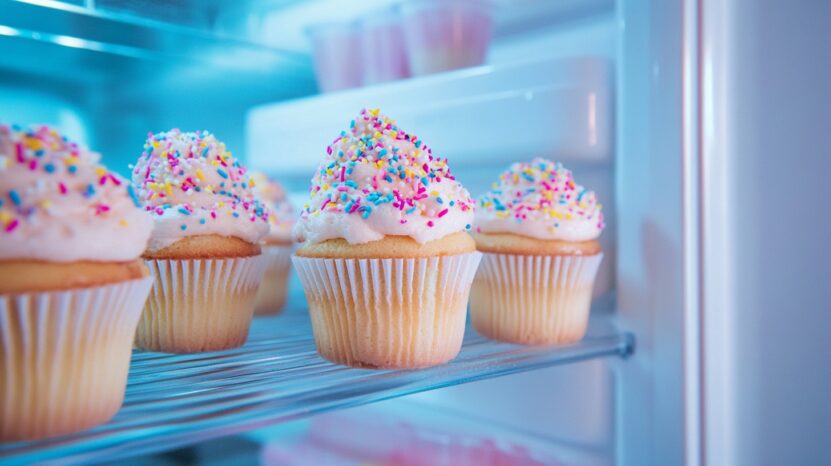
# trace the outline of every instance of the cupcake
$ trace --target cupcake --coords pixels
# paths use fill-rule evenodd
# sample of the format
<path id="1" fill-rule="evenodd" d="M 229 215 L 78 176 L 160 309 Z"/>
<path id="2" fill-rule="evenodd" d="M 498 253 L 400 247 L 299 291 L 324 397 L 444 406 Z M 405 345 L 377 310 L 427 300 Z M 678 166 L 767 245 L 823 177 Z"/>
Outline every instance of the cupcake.
<path id="1" fill-rule="evenodd" d="M 155 276 L 155 282 L 138 327 L 135 345 L 146 350 L 182 353 L 211 351 L 238 347 L 245 342 L 253 314 L 255 297 L 262 278 L 265 264 L 261 257 L 260 241 L 268 233 L 268 212 L 255 197 L 246 168 L 209 132 L 188 133 L 175 130 L 149 135 L 142 154 L 132 171 L 133 183 L 138 197 L 154 220 L 153 231 L 144 257 Z"/>
<path id="2" fill-rule="evenodd" d="M 153 224 L 138 206 L 128 182 L 98 163 L 99 157 L 45 126 L 23 129 L 17 126 L 0 125 L 0 442 L 26 440 L 73 433 L 106 422 L 118 411 L 123 400 L 136 327 L 152 281 L 140 256 L 146 246 Z"/>
<path id="3" fill-rule="evenodd" d="M 267 206 L 270 212 L 268 219 L 270 229 L 263 241 L 263 255 L 267 263 L 264 279 L 259 289 L 256 300 L 255 315 L 274 315 L 279 313 L 285 305 L 287 294 L 288 281 L 290 269 L 290 258 L 293 244 L 292 233 L 295 218 L 294 211 L 281 184 L 268 178 L 263 173 L 253 172 L 249 175 L 254 186 L 255 195 Z"/>
<path id="4" fill-rule="evenodd" d="M 485 254 L 474 282 L 471 303 L 472 324 L 478 332 L 490 338 L 507 342 L 538 345 L 569 343 L 579 341 L 586 331 L 594 281 L 602 256 L 600 245 L 597 240 L 604 226 L 601 208 L 594 193 L 575 183 L 571 171 L 546 159 L 537 158 L 528 163 L 515 163 L 501 175 L 491 190 L 480 198 L 475 217 L 475 238 L 478 250 Z"/>
<path id="5" fill-rule="evenodd" d="M 481 255 L 475 251 L 475 243 L 468 233 L 473 219 L 474 201 L 452 175 L 445 159 L 437 158 L 416 136 L 408 134 L 376 110 L 364 111 L 332 143 L 312 180 L 309 203 L 303 209 L 294 230 L 296 239 L 302 243 L 293 259 L 307 297 L 318 352 L 326 359 L 351 366 L 377 368 L 420 368 L 444 363 L 457 355 L 462 343 L 469 289 Z"/>

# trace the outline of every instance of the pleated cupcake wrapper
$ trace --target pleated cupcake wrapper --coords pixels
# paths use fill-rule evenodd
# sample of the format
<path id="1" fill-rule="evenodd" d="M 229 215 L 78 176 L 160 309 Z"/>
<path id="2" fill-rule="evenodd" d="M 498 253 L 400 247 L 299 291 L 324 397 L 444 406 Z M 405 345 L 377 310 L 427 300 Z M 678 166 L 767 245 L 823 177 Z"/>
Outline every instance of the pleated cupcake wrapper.
<path id="1" fill-rule="evenodd" d="M 426 258 L 371 259 L 334 259 L 291 257 L 306 293 L 318 352 L 325 358 L 338 363 L 362 367 L 419 368 L 443 363 L 458 355 L 463 340 L 467 302 L 471 284 L 481 257 L 479 252 L 458 255 Z"/>
<path id="2" fill-rule="evenodd" d="M 285 305 L 287 294 L 288 279 L 291 263 L 292 246 L 264 246 L 263 251 L 263 257 L 267 262 L 265 274 L 257 295 L 255 310 L 255 315 L 274 315 L 279 313 Z"/>
<path id="3" fill-rule="evenodd" d="M 578 341 L 584 336 L 588 321 L 593 285 L 603 254 L 588 256 L 546 256 L 499 254 L 486 253 L 474 281 L 471 299 L 471 317 L 474 328 L 480 333 L 494 339 L 523 344 L 557 344 Z"/>
<path id="4" fill-rule="evenodd" d="M 135 331 L 143 306 L 153 281 L 152 277 L 103 286 L 62 291 L 0 295 L 0 442 L 33 439 L 76 432 L 107 421 L 117 412 L 123 400 Z"/>
<path id="5" fill-rule="evenodd" d="M 194 260 L 148 260 L 147 264 L 156 278 L 139 324 L 136 336 L 136 346 L 146 350 L 179 353 L 188 353 L 221 350 L 241 346 L 246 340 L 254 309 L 254 301 L 268 261 L 261 255 L 253 257 Z"/>

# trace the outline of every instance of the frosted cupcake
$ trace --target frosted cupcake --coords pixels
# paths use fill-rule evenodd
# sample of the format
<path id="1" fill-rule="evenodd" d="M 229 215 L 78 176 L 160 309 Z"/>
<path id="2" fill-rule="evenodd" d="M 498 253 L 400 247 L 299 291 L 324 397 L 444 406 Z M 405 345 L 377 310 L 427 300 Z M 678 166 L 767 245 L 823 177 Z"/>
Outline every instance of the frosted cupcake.
<path id="1" fill-rule="evenodd" d="M 307 297 L 318 351 L 325 359 L 352 366 L 386 368 L 419 368 L 443 363 L 458 355 L 462 342 L 469 289 L 481 255 L 475 252 L 475 243 L 467 232 L 472 226 L 474 204 L 468 193 L 451 174 L 446 159 L 437 158 L 416 136 L 408 134 L 376 110 L 363 112 L 327 148 L 327 154 L 312 180 L 309 203 L 304 208 L 295 228 L 296 238 L 303 243 L 293 258 Z"/>
<path id="2" fill-rule="evenodd" d="M 294 210 L 287 198 L 285 191 L 281 184 L 268 178 L 264 174 L 251 172 L 250 176 L 254 186 L 255 194 L 268 208 L 270 212 L 268 219 L 270 229 L 263 241 L 263 256 L 268 261 L 264 278 L 257 295 L 255 310 L 256 315 L 274 315 L 279 313 L 285 305 L 286 300 L 290 267 L 290 258 L 293 244 L 292 229 L 294 225 L 295 217 Z"/>
<path id="3" fill-rule="evenodd" d="M 133 183 L 138 197 L 154 220 L 154 227 L 148 247 L 143 256 L 157 278 L 138 327 L 135 345 L 148 350 L 181 353 L 221 350 L 240 346 L 245 342 L 253 314 L 255 297 L 262 278 L 265 264 L 260 258 L 260 242 L 269 230 L 267 210 L 255 198 L 246 170 L 224 145 L 208 132 L 188 133 L 175 130 L 150 135 L 142 154 L 132 171 Z"/>
<path id="4" fill-rule="evenodd" d="M 44 126 L 23 129 L 17 126 L 0 125 L 0 442 L 34 439 L 80 431 L 111 419 L 123 401 L 135 330 L 152 281 L 140 255 L 147 244 L 153 223 L 135 203 L 130 184 L 98 163 L 99 157 Z"/>
<path id="5" fill-rule="evenodd" d="M 594 192 L 576 184 L 570 171 L 546 159 L 537 158 L 529 163 L 515 163 L 501 175 L 491 190 L 480 198 L 475 221 L 475 238 L 478 250 L 486 254 L 475 279 L 471 299 L 471 315 L 473 326 L 483 335 L 502 341 L 529 344 L 558 344 L 580 341 L 586 330 L 594 280 L 602 257 L 601 248 L 597 240 L 604 226 L 601 209 Z"/>

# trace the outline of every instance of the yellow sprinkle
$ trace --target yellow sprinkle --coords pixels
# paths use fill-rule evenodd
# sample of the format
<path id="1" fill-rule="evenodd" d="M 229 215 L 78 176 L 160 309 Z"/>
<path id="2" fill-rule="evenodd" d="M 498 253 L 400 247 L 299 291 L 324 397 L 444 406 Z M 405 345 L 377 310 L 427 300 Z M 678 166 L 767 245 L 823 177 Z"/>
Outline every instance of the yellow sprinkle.
<path id="1" fill-rule="evenodd" d="M 0 221 L 1 221 L 5 224 L 9 222 L 12 218 L 10 214 L 6 212 L 0 212 Z"/>
<path id="2" fill-rule="evenodd" d="M 205 179 L 203 172 L 199 169 L 198 168 L 195 172 L 195 174 L 199 180 L 204 181 Z"/>
<path id="3" fill-rule="evenodd" d="M 218 203 L 218 207 L 222 208 L 223 206 L 224 208 L 224 203 L 225 202 L 221 201 Z"/>
<path id="4" fill-rule="evenodd" d="M 435 197 L 439 196 L 439 192 L 434 190 L 429 192 L 430 195 Z"/>
<path id="5" fill-rule="evenodd" d="M 321 188 L 324 191 L 328 191 L 330 189 L 330 185 L 326 184 L 323 184 Z"/>
<path id="6" fill-rule="evenodd" d="M 220 164 L 219 160 L 212 160 L 210 165 L 217 166 Z"/>
<path id="7" fill-rule="evenodd" d="M 382 137 L 382 133 L 378 131 L 375 131 L 374 135 L 373 133 L 373 138 L 378 139 L 380 139 Z"/>
<path id="8" fill-rule="evenodd" d="M 52 202 L 46 199 L 44 200 L 42 200 L 40 204 L 41 204 L 41 208 L 46 209 L 47 209 L 51 206 Z"/>
<path id="9" fill-rule="evenodd" d="M 128 223 L 126 219 L 122 219 L 119 221 L 119 225 L 122 227 L 127 227 L 128 225 Z"/>
<path id="10" fill-rule="evenodd" d="M 509 212 L 505 211 L 499 211 L 495 212 L 495 215 L 500 218 L 507 218 L 510 214 Z"/>
<path id="11" fill-rule="evenodd" d="M 255 182 L 254 178 L 249 178 L 249 187 L 255 187 Z"/>
<path id="12" fill-rule="evenodd" d="M 172 196 L 173 192 L 171 184 L 168 182 L 165 187 L 167 195 L 170 196 Z"/>
<path id="13" fill-rule="evenodd" d="M 375 108 L 375 109 L 370 110 L 370 114 L 373 116 L 378 116 L 380 110 L 379 108 Z"/>

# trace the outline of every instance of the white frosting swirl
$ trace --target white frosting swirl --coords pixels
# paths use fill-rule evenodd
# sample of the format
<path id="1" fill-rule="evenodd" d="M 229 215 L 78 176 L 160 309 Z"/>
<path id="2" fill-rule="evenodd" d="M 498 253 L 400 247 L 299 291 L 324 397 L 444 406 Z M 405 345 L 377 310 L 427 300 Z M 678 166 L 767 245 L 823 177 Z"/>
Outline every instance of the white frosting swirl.
<path id="1" fill-rule="evenodd" d="M 255 197 L 245 167 L 209 132 L 187 133 L 174 129 L 170 131 L 150 135 L 144 147 L 144 151 L 133 169 L 132 178 L 137 193 L 146 210 L 152 213 L 155 223 L 148 250 L 155 251 L 166 247 L 187 236 L 204 235 L 214 235 L 236 237 L 251 243 L 258 243 L 268 231 L 268 211 Z"/>
<path id="2" fill-rule="evenodd" d="M 377 110 L 364 111 L 351 123 L 349 131 L 343 131 L 327 149 L 327 155 L 312 179 L 309 202 L 304 208 L 295 228 L 295 235 L 299 241 L 319 242 L 341 237 L 351 244 L 359 244 L 381 239 L 386 236 L 409 236 L 421 244 L 472 228 L 474 203 L 469 194 L 452 175 L 445 159 L 434 157 L 431 150 L 415 136 L 407 134 Z"/>
<path id="3" fill-rule="evenodd" d="M 564 168 L 561 164 L 535 157 L 530 163 L 513 163 L 507 171 L 502 173 L 492 189 L 479 198 L 479 205 L 476 211 L 475 220 L 476 231 L 484 233 L 510 233 L 545 240 L 584 241 L 596 239 L 604 227 L 602 207 L 597 201 L 596 194 L 575 183 L 571 171 Z"/>
<path id="4" fill-rule="evenodd" d="M 135 260 L 145 250 L 152 227 L 152 219 L 138 206 L 128 182 L 99 164 L 99 156 L 62 137 L 57 131 L 46 126 L 33 127 L 28 129 L 2 124 L 0 128 L 0 228 L 0 260 L 25 259 L 61 262 L 89 261 L 116 262 Z"/>

